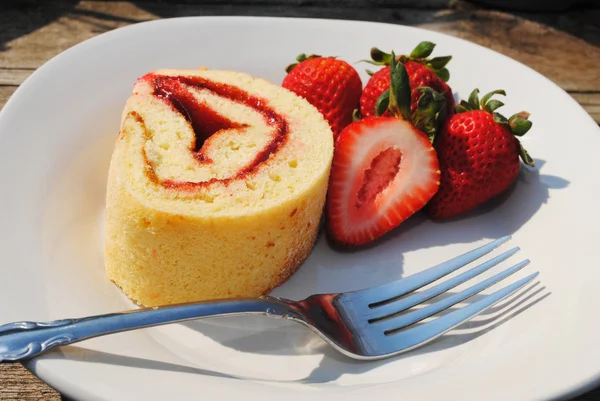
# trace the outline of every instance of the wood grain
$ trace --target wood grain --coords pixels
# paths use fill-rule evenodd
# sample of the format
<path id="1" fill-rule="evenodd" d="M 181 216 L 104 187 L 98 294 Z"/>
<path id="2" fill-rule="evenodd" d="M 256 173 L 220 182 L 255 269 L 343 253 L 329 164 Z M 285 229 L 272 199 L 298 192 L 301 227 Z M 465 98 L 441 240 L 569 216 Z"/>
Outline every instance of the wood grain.
<path id="1" fill-rule="evenodd" d="M 596 122 L 600 123 L 600 93 L 590 92 L 573 92 L 569 94 L 584 107 Z"/>
<path id="2" fill-rule="evenodd" d="M 39 401 L 39 400 L 50 401 L 60 401 L 61 397 L 58 393 L 28 371 L 21 364 L 0 364 L 0 400 Z"/>
<path id="3" fill-rule="evenodd" d="M 18 86 L 14 85 L 0 85 L 0 108 L 3 107 L 6 102 L 15 90 L 16 90 Z"/>
<path id="4" fill-rule="evenodd" d="M 35 69 L 12 68 L 0 68 L 0 85 L 14 85 L 19 86 Z"/>
<path id="5" fill-rule="evenodd" d="M 460 2 L 458 8 L 441 10 L 389 7 L 354 9 L 339 7 L 264 5 L 258 4 L 251 7 L 238 4 L 219 5 L 169 4 L 158 2 L 83 1 L 78 3 L 68 2 L 36 5 L 26 9 L 11 9 L 0 15 L 0 24 L 9 28 L 0 32 L 0 42 L 4 48 L 0 62 L 0 84 L 19 84 L 28 73 L 62 51 L 100 33 L 138 22 L 160 18 L 199 15 L 245 15 L 357 19 L 417 26 L 453 35 L 485 46 L 515 59 L 543 74 L 566 90 L 575 94 L 585 92 L 586 96 L 574 95 L 592 116 L 599 123 L 600 119 L 595 98 L 600 91 L 600 31 L 600 9 L 573 11 L 557 14 L 510 13 L 479 8 Z"/>
<path id="6" fill-rule="evenodd" d="M 375 21 L 417 26 L 453 35 L 483 45 L 515 59 L 543 74 L 567 91 L 600 123 L 600 56 L 600 7 L 545 14 L 538 13 L 495 11 L 461 1 L 452 1 L 453 7 L 448 9 L 449 0 L 232 0 L 225 4 L 212 0 L 198 4 L 191 0 L 179 0 L 177 4 L 155 1 L 88 1 L 62 0 L 50 2 L 26 0 L 0 4 L 0 109 L 16 89 L 34 70 L 59 53 L 89 38 L 116 28 L 139 22 L 160 18 L 209 15 L 246 15 L 325 18 Z M 0 400 L 61 400 L 61 396 L 19 364 L 0 364 Z M 578 401 L 600 400 L 600 388 L 574 399 Z M 528 2 L 530 7 L 540 2 Z"/>

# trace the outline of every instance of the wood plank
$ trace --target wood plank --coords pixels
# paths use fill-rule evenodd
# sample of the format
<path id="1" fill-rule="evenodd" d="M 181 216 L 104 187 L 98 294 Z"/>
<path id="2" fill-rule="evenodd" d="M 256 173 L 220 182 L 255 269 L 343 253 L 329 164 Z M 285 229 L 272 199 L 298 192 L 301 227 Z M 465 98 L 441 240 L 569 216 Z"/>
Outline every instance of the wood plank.
<path id="1" fill-rule="evenodd" d="M 0 109 L 1 109 L 9 98 L 17 88 L 19 86 L 13 85 L 0 85 Z"/>
<path id="2" fill-rule="evenodd" d="M 20 85 L 35 69 L 10 68 L 0 68 L 0 85 Z"/>
<path id="3" fill-rule="evenodd" d="M 0 24 L 8 28 L 0 31 L 0 43 L 7 49 L 1 52 L 0 63 L 0 84 L 19 84 L 27 74 L 27 70 L 36 68 L 58 53 L 86 39 L 121 26 L 162 17 L 173 17 L 195 15 L 276 15 L 294 17 L 316 17 L 340 19 L 361 19 L 417 26 L 457 36 L 480 44 L 507 55 L 535 69 L 568 91 L 581 92 L 600 92 L 600 48 L 583 39 L 600 41 L 600 9 L 573 11 L 561 14 L 543 14 L 521 13 L 517 16 L 504 12 L 481 9 L 459 1 L 457 9 L 437 10 L 387 8 L 354 10 L 340 7 L 317 7 L 313 6 L 293 7 L 278 5 L 269 6 L 255 5 L 250 7 L 237 4 L 229 5 L 168 4 L 160 2 L 130 2 L 83 1 L 75 5 L 63 2 L 56 6 L 43 3 L 26 8 L 16 8 L 0 14 Z M 600 122 L 596 106 L 587 102 L 580 103 Z"/>
<path id="4" fill-rule="evenodd" d="M 0 33 L 0 41 L 6 48 L 0 59 L 0 67 L 25 68 L 36 68 L 58 53 L 84 40 L 106 31 L 135 22 L 165 17 L 204 15 L 241 15 L 307 17 L 368 20 L 418 26 L 450 34 L 478 43 L 507 55 L 535 69 L 567 90 L 580 91 L 600 91 L 600 48 L 581 39 L 593 36 L 600 39 L 600 9 L 573 11 L 557 16 L 544 17 L 544 24 L 528 19 L 526 13 L 517 16 L 504 12 L 469 7 L 450 10 L 437 10 L 384 8 L 355 10 L 342 7 L 308 7 L 266 6 L 175 4 L 138 2 L 134 4 L 126 2 L 83 1 L 74 6 L 62 8 L 62 14 L 45 12 L 51 6 L 46 3 L 26 9 L 9 9 L 0 20 L 8 28 Z M 565 23 L 565 18 L 575 22 Z"/>
<path id="5" fill-rule="evenodd" d="M 14 363 L 12 364 L 0 364 L 0 378 L 2 378 L 0 389 L 0 400 L 11 400 L 36 401 L 40 400 L 49 401 L 60 401 L 61 397 L 57 392 L 32 374 L 20 364 Z"/>
<path id="6" fill-rule="evenodd" d="M 582 105 L 595 121 L 600 124 L 600 93 L 594 92 L 570 92 L 569 94 L 581 105 Z"/>
<path id="7" fill-rule="evenodd" d="M 512 58 L 532 68 L 553 81 L 567 91 L 600 91 L 600 47 L 595 46 L 576 36 L 556 28 L 517 16 L 497 11 L 475 9 L 463 11 L 440 11 L 437 18 L 432 21 L 421 24 L 419 26 L 453 35 L 482 45 Z M 600 12 L 591 9 L 590 13 L 597 15 L 600 22 Z M 600 27 L 596 27 L 596 37 L 600 40 Z M 584 35 L 586 31 L 579 32 Z"/>
<path id="8" fill-rule="evenodd" d="M 412 8 L 431 8 L 435 9 L 446 8 L 450 6 L 451 0 L 228 0 L 226 4 L 235 5 L 243 5 L 247 7 L 266 6 L 281 6 L 294 7 L 305 6 L 336 7 L 368 8 L 381 7 Z M 144 0 L 147 2 L 156 2 L 188 4 L 198 3 L 198 0 L 178 0 L 174 1 L 164 0 Z M 3 0 L 9 3 L 27 3 L 35 5 L 41 2 L 38 0 Z M 202 5 L 223 5 L 223 0 L 202 0 Z M 111 3 L 120 0 L 98 0 L 107 3 Z M 577 0 L 581 2 L 586 0 Z"/>
<path id="9" fill-rule="evenodd" d="M 3 50 L 0 59 L 0 68 L 37 68 L 51 58 L 63 51 L 83 41 L 106 31 L 140 21 L 157 18 L 151 14 L 139 9 L 130 3 L 119 3 L 89 2 L 85 4 L 78 4 L 58 2 L 44 2 L 39 4 L 28 7 L 9 9 L 0 13 L 0 51 Z M 115 12 L 110 11 L 113 7 Z"/>

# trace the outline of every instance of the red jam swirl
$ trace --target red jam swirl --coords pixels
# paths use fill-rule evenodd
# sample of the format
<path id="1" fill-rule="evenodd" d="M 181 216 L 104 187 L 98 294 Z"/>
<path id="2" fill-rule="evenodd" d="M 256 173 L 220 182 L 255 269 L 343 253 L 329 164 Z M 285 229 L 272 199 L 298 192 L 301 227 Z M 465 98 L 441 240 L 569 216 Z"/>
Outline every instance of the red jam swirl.
<path id="1" fill-rule="evenodd" d="M 273 128 L 272 138 L 263 149 L 259 151 L 253 160 L 241 169 L 233 176 L 222 179 L 214 178 L 208 181 L 200 182 L 186 182 L 171 180 L 164 180 L 160 183 L 166 187 L 191 190 L 218 182 L 226 184 L 234 180 L 243 179 L 257 170 L 258 166 L 268 160 L 272 154 L 276 153 L 287 140 L 289 128 L 286 119 L 275 111 L 265 100 L 250 94 L 234 86 L 212 81 L 202 77 L 174 76 L 164 76 L 153 74 L 149 74 L 142 78 L 153 86 L 153 95 L 168 103 L 174 110 L 182 115 L 189 123 L 195 133 L 196 141 L 194 148 L 189 150 L 195 153 L 196 159 L 201 163 L 213 162 L 202 151 L 203 144 L 214 134 L 222 130 L 247 128 L 248 125 L 235 122 L 219 114 L 208 105 L 197 100 L 189 90 L 190 87 L 200 89 L 208 90 L 216 95 L 247 106 L 260 113 L 267 124 Z"/>

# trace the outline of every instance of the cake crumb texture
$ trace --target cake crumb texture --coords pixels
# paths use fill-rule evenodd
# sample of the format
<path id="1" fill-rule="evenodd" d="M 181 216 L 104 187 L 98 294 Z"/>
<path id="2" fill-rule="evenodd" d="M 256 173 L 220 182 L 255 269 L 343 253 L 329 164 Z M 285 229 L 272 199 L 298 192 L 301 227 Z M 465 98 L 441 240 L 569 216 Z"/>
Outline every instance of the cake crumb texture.
<path id="1" fill-rule="evenodd" d="M 204 159 L 199 159 L 195 148 L 196 137 L 191 123 L 167 101 L 154 95 L 151 82 L 139 79 L 123 111 L 121 129 L 112 155 L 107 186 L 105 259 L 107 276 L 139 305 L 150 306 L 235 297 L 252 297 L 265 294 L 291 276 L 307 258 L 315 241 L 325 200 L 333 148 L 333 136 L 328 124 L 313 106 L 291 92 L 267 81 L 234 71 L 192 70 L 158 70 L 154 76 L 198 76 L 210 81 L 233 86 L 261 99 L 285 119 L 287 126 L 286 138 L 276 151 L 245 174 L 237 174 L 248 167 L 277 134 L 266 116 L 243 103 L 221 96 L 207 89 L 192 87 L 185 89 L 199 102 L 240 127 L 218 131 L 206 140 L 199 151 Z M 170 185 L 175 182 L 192 184 Z"/>

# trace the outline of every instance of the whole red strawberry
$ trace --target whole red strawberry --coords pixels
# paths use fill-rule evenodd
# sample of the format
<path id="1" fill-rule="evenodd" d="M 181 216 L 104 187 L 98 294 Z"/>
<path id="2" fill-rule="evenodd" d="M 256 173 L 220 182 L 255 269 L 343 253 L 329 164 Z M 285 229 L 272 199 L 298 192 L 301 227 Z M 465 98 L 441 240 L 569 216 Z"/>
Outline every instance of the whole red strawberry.
<path id="1" fill-rule="evenodd" d="M 424 209 L 434 219 L 445 219 L 461 214 L 475 208 L 509 188 L 516 178 L 520 168 L 519 156 L 526 165 L 534 166 L 534 162 L 516 137 L 524 135 L 532 125 L 527 112 L 517 113 L 509 119 L 494 111 L 504 103 L 490 98 L 495 94 L 506 95 L 502 89 L 488 93 L 480 101 L 477 88 L 471 94 L 468 102 L 462 101 L 457 108 L 457 113 L 447 121 L 443 130 L 439 132 L 434 141 L 434 147 L 438 154 L 442 176 L 439 190 Z"/>
<path id="2" fill-rule="evenodd" d="M 395 63 L 389 71 L 391 76 L 390 94 L 387 103 L 390 117 L 370 117 L 353 122 L 341 132 L 336 142 L 332 164 L 326 209 L 326 225 L 328 237 L 334 244 L 349 247 L 360 246 L 373 241 L 396 227 L 423 207 L 438 190 L 440 173 L 437 157 L 427 133 L 434 118 L 445 105 L 444 97 L 429 88 L 421 88 L 422 93 L 416 113 L 410 113 L 411 92 L 406 71 L 402 63 Z M 432 118 L 424 118 L 431 113 Z M 421 116 L 417 121 L 413 116 Z"/>
<path id="3" fill-rule="evenodd" d="M 282 86 L 304 98 L 321 112 L 330 125 L 335 139 L 338 135 L 352 120 L 353 112 L 358 106 L 362 90 L 362 82 L 356 70 L 347 62 L 332 57 L 308 56 L 301 54 L 297 59 L 298 63 L 290 65 L 286 70 L 288 73 L 282 82 Z"/>
<path id="4" fill-rule="evenodd" d="M 446 82 L 449 78 L 449 72 L 445 65 L 451 60 L 451 56 L 436 57 L 431 59 L 426 58 L 433 52 L 436 44 L 429 42 L 422 42 L 407 56 L 399 56 L 396 60 L 403 63 L 407 71 L 412 92 L 411 103 L 411 111 L 417 110 L 417 102 L 420 96 L 419 87 L 429 87 L 446 97 L 447 114 L 452 114 L 455 104 L 451 89 Z M 371 48 L 372 61 L 367 61 L 376 65 L 384 65 L 384 67 L 373 74 L 365 86 L 360 99 L 360 110 L 362 118 L 377 115 L 377 103 L 380 98 L 389 88 L 390 81 L 389 67 L 392 56 L 376 48 Z"/>

